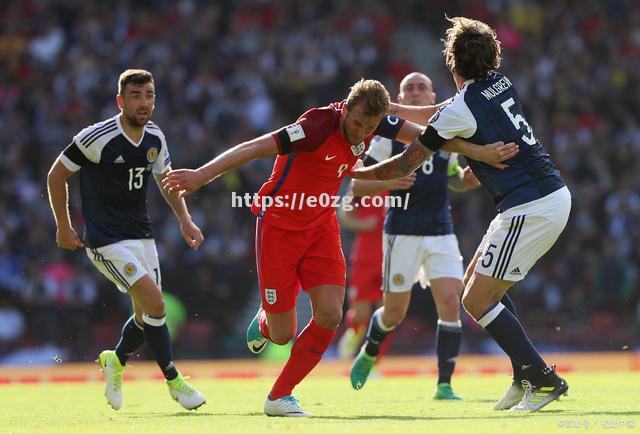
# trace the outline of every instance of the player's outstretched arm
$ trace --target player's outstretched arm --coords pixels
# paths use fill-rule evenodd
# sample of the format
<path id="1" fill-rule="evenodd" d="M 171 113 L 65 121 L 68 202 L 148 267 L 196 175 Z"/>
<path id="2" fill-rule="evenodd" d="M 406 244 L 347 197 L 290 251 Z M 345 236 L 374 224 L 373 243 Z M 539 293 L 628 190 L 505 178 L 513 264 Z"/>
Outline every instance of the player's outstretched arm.
<path id="1" fill-rule="evenodd" d="M 47 185 L 50 203 L 56 224 L 57 228 L 56 233 L 56 242 L 59 247 L 72 250 L 84 247 L 82 242 L 73 228 L 71 222 L 68 209 L 68 192 L 66 179 L 74 173 L 63 165 L 58 157 L 53 164 L 47 176 Z"/>
<path id="2" fill-rule="evenodd" d="M 404 122 L 395 139 L 407 144 L 418 144 L 432 151 L 441 149 L 448 152 L 457 153 L 500 169 L 504 169 L 509 166 L 503 162 L 515 156 L 519 151 L 518 145 L 512 142 L 506 144 L 501 141 L 482 146 L 467 141 L 459 137 L 454 137 L 447 140 L 439 136 L 436 130 L 429 126 L 426 128 L 411 122 Z"/>
<path id="3" fill-rule="evenodd" d="M 187 169 L 172 170 L 166 175 L 162 181 L 162 185 L 169 193 L 175 191 L 180 192 L 180 198 L 196 191 L 201 187 L 227 172 L 235 169 L 254 159 L 277 156 L 278 152 L 277 144 L 271 132 L 255 139 L 239 144 L 216 157 L 206 164 L 195 170 Z"/>
<path id="4" fill-rule="evenodd" d="M 200 229 L 193 221 L 186 205 L 184 198 L 181 196 L 179 191 L 174 191 L 170 192 L 162 188 L 162 181 L 165 177 L 167 173 L 161 174 L 154 173 L 154 177 L 165 200 L 171 208 L 179 222 L 181 234 L 188 246 L 197 250 L 204 240 L 204 237 Z"/>
<path id="5" fill-rule="evenodd" d="M 409 175 L 434 152 L 424 146 L 417 139 L 401 153 L 391 158 L 374 165 L 365 168 L 360 160 L 351 170 L 349 174 L 353 179 L 376 180 L 389 180 L 404 177 Z"/>
<path id="6" fill-rule="evenodd" d="M 502 162 L 515 156 L 519 151 L 518 145 L 514 142 L 506 143 L 499 141 L 483 146 L 471 143 L 458 137 L 445 141 L 441 149 L 448 152 L 454 152 L 462 154 L 474 160 L 479 161 L 500 169 L 504 169 L 510 166 Z"/>
<path id="7" fill-rule="evenodd" d="M 412 187 L 415 183 L 416 175 L 413 173 L 405 177 L 384 181 L 377 181 L 358 179 L 353 179 L 351 183 L 351 188 L 355 196 L 369 196 L 378 194 L 390 190 L 406 190 Z"/>
<path id="8" fill-rule="evenodd" d="M 441 104 L 425 106 L 411 106 L 395 103 L 391 103 L 390 106 L 389 113 L 399 116 L 411 122 L 421 125 L 427 125 L 429 119 L 438 109 Z"/>

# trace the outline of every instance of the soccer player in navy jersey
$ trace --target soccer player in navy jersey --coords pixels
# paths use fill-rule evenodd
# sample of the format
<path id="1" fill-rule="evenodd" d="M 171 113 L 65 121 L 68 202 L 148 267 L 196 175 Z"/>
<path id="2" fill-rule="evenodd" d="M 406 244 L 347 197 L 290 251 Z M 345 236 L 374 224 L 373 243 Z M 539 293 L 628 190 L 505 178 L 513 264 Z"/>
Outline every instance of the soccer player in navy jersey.
<path id="1" fill-rule="evenodd" d="M 159 127 L 150 120 L 155 106 L 155 86 L 152 74 L 146 70 L 128 69 L 120 75 L 116 100 L 121 111 L 118 115 L 88 127 L 77 134 L 52 165 L 47 179 L 50 202 L 57 226 L 56 241 L 59 247 L 72 250 L 84 247 L 89 258 L 99 271 L 132 299 L 134 314 L 124 324 L 120 340 L 115 349 L 103 351 L 97 360 L 105 376 L 105 395 L 110 405 L 117 411 L 122 405 L 122 378 L 124 367 L 129 357 L 146 341 L 153 352 L 169 387 L 170 395 L 186 409 L 196 409 L 205 403 L 205 397 L 185 381 L 174 365 L 169 333 L 165 320 L 165 307 L 161 289 L 161 278 L 157 252 L 146 207 L 146 193 L 149 176 L 152 172 L 158 185 L 170 169 L 170 158 L 165 137 Z M 191 218 L 184 200 L 177 194 L 167 193 L 161 188 L 164 197 L 178 219 L 182 236 L 191 248 L 197 249 L 203 241 L 203 235 Z M 80 173 L 80 188 L 83 216 L 85 223 L 84 241 L 80 240 L 71 223 L 68 210 L 67 178 L 76 172 Z"/>
<path id="2" fill-rule="evenodd" d="M 388 208 L 384 228 L 384 257 L 382 266 L 384 303 L 371 317 L 366 341 L 353 364 L 350 375 L 352 386 L 357 389 L 362 388 L 376 359 L 381 345 L 389 333 L 403 321 L 410 303 L 413 284 L 420 278 L 422 284 L 431 288 L 438 314 L 436 341 L 439 375 L 434 399 L 451 400 L 462 399 L 451 389 L 451 379 L 461 344 L 462 326 L 460 319 L 460 300 L 463 289 L 463 266 L 456 236 L 454 232 L 447 192 L 448 188 L 461 191 L 479 187 L 479 182 L 469 168 L 463 169 L 458 165 L 458 154 L 437 151 L 415 171 L 413 184 L 408 190 L 392 191 L 391 195 L 408 196 L 408 208 Z M 413 72 L 401 80 L 398 101 L 402 105 L 419 106 L 434 105 L 435 97 L 431 80 L 425 74 Z M 372 141 L 364 161 L 364 165 L 371 165 L 399 154 L 406 148 L 405 144 L 376 136 Z M 372 195 L 388 189 L 393 190 L 393 181 L 370 181 L 352 180 L 352 189 L 355 195 Z"/>
<path id="3" fill-rule="evenodd" d="M 452 24 L 444 40 L 444 55 L 459 92 L 442 105 L 431 117 L 427 129 L 403 153 L 385 162 L 365 168 L 361 167 L 351 171 L 354 178 L 383 180 L 406 176 L 441 147 L 445 141 L 457 136 L 478 143 L 490 143 L 497 140 L 512 141 L 518 144 L 519 154 L 505 162 L 508 168 L 499 170 L 468 157 L 470 168 L 494 199 L 498 214 L 490 225 L 465 274 L 463 304 L 468 313 L 489 333 L 509 356 L 514 370 L 513 384 L 493 409 L 516 411 L 537 411 L 567 392 L 568 383 L 556 374 L 555 368 L 547 365 L 528 338 L 518 320 L 514 306 L 506 292 L 515 282 L 523 279 L 535 263 L 555 242 L 567 223 L 571 206 L 571 196 L 557 169 L 527 123 L 518 94 L 509 79 L 497 71 L 501 58 L 500 44 L 493 29 L 479 21 L 461 17 L 449 19 Z M 430 109 L 394 107 L 395 111 L 411 120 L 411 113 L 424 116 Z"/>

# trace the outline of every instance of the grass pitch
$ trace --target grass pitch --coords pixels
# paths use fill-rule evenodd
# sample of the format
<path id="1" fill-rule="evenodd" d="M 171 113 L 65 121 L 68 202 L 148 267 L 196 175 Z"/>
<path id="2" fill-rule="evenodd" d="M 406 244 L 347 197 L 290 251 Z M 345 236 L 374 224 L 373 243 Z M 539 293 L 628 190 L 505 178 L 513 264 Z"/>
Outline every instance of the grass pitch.
<path id="1" fill-rule="evenodd" d="M 570 385 L 569 396 L 534 414 L 513 414 L 492 411 L 493 403 L 501 397 L 509 385 L 509 378 L 504 375 L 461 375 L 454 378 L 454 390 L 465 398 L 459 402 L 438 402 L 431 399 L 435 380 L 430 377 L 393 378 L 371 379 L 361 391 L 353 391 L 346 377 L 312 377 L 303 382 L 295 391 L 304 409 L 314 414 L 314 418 L 269 418 L 262 413 L 262 405 L 273 379 L 237 380 L 194 379 L 191 383 L 204 393 L 208 401 L 200 410 L 187 412 L 170 399 L 166 386 L 160 381 L 124 381 L 124 408 L 117 412 L 108 407 L 102 391 L 102 383 L 94 382 L 71 384 L 28 384 L 0 385 L 0 402 L 3 408 L 0 417 L 0 433 L 284 433 L 324 434 L 343 433 L 459 433 L 510 433 L 594 431 L 640 432 L 640 372 L 618 373 L 572 373 L 565 375 Z"/>

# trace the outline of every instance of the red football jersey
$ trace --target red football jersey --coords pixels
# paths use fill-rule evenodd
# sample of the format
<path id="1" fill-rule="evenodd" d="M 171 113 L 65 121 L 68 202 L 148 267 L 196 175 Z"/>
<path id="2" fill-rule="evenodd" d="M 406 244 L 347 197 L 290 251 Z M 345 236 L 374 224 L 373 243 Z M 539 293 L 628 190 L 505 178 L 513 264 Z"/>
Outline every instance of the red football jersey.
<path id="1" fill-rule="evenodd" d="M 334 203 L 343 179 L 357 160 L 367 149 L 372 137 L 377 134 L 394 140 L 405 120 L 391 115 L 384 117 L 377 129 L 360 144 L 354 146 L 341 136 L 338 128 L 341 111 L 346 102 L 342 101 L 325 107 L 312 109 L 303 114 L 296 122 L 273 133 L 278 146 L 278 154 L 271 175 L 258 192 L 259 202 L 253 204 L 252 211 L 255 215 L 263 217 L 264 221 L 281 229 L 294 230 L 301 230 L 323 224 L 336 217 Z M 268 196 L 274 201 L 274 205 L 266 207 L 267 202 L 264 198 Z"/>
<path id="2" fill-rule="evenodd" d="M 361 232 L 357 232 L 349 257 L 350 264 L 363 264 L 370 265 L 375 273 L 379 273 L 381 269 L 382 259 L 382 237 L 386 207 L 383 206 L 377 207 L 372 206 L 370 199 L 367 207 L 359 206 L 355 212 L 357 218 L 364 219 L 372 216 L 376 217 L 378 223 L 376 227 L 373 231 Z M 386 192 L 379 195 L 382 197 L 389 195 Z"/>

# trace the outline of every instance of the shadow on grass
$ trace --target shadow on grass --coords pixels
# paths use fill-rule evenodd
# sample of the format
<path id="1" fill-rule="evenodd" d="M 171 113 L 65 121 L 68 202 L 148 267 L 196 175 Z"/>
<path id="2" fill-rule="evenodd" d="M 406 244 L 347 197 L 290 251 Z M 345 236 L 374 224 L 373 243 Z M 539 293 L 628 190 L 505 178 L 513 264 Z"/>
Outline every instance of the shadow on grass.
<path id="1" fill-rule="evenodd" d="M 308 420 L 335 420 L 346 421 L 379 420 L 402 421 L 409 421 L 466 420 L 516 419 L 527 417 L 561 416 L 565 417 L 588 416 L 623 416 L 627 417 L 636 416 L 640 416 L 640 411 L 636 410 L 624 411 L 570 411 L 559 409 L 550 409 L 535 413 L 516 413 L 498 412 L 483 416 L 466 416 L 462 415 L 450 416 L 436 416 L 422 415 L 418 416 L 402 415 L 366 415 L 336 416 L 318 415 L 314 416 Z M 161 418 L 190 417 L 227 417 L 231 416 L 242 417 L 267 417 L 261 412 L 236 413 L 192 412 L 184 412 L 166 413 L 160 413 L 156 412 L 150 413 L 128 414 L 128 418 L 138 419 Z"/>
<path id="2" fill-rule="evenodd" d="M 603 411 L 577 412 L 571 412 L 570 415 L 583 416 L 608 415 L 615 416 L 640 416 L 640 410 L 618 411 L 609 411 L 601 410 Z"/>
<path id="3" fill-rule="evenodd" d="M 263 412 L 234 413 L 220 413 L 197 411 L 190 412 L 188 411 L 182 411 L 180 412 L 171 413 L 169 412 L 165 413 L 155 412 L 127 414 L 127 417 L 134 419 L 164 418 L 185 417 L 200 417 L 207 416 L 205 417 L 234 416 L 244 417 L 251 416 L 264 416 Z"/>
<path id="4" fill-rule="evenodd" d="M 605 411 L 583 412 L 575 412 L 563 410 L 546 410 L 536 413 L 515 413 L 517 414 L 502 412 L 484 416 L 466 416 L 462 415 L 452 416 L 431 416 L 427 415 L 421 416 L 365 415 L 359 416 L 314 416 L 313 419 L 334 420 L 382 420 L 411 421 L 422 420 L 426 421 L 449 420 L 482 420 L 505 419 L 517 419 L 550 416 L 563 416 L 563 418 L 581 416 L 624 416 L 628 417 L 640 415 L 640 411 L 633 410 L 629 411 Z"/>
<path id="5" fill-rule="evenodd" d="M 464 399 L 460 402 L 465 403 L 490 403 L 494 404 L 499 400 L 495 399 Z M 455 402 L 457 401 L 453 401 L 451 402 Z"/>

